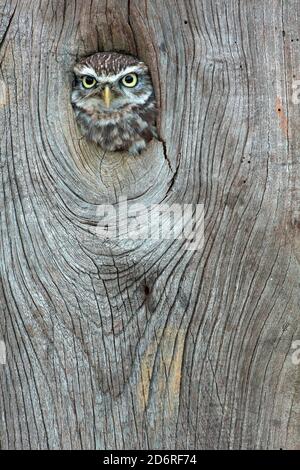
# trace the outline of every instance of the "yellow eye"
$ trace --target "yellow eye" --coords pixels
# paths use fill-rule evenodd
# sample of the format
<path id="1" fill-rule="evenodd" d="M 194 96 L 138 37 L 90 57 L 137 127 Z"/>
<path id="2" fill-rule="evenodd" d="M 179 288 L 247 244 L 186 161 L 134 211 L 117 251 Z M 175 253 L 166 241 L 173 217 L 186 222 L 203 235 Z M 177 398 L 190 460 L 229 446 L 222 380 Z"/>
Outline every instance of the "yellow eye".
<path id="1" fill-rule="evenodd" d="M 84 76 L 82 79 L 82 83 L 84 87 L 84 88 L 89 89 L 95 86 L 96 82 L 96 79 L 94 77 L 88 76 Z"/>
<path id="2" fill-rule="evenodd" d="M 124 86 L 132 88 L 136 86 L 138 82 L 138 78 L 136 74 L 134 73 L 130 74 L 129 74 L 123 77 L 121 81 Z"/>

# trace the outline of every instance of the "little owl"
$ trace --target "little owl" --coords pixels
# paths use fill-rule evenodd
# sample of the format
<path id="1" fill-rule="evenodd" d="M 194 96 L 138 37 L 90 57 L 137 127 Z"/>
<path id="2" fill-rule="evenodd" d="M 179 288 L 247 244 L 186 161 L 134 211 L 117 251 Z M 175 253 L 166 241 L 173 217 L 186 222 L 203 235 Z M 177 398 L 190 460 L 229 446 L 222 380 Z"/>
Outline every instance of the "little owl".
<path id="1" fill-rule="evenodd" d="M 154 91 L 148 68 L 145 64 L 134 57 L 113 52 L 114 53 L 98 53 L 82 60 L 74 66 L 75 80 L 72 95 L 72 102 L 81 131 L 86 138 L 97 143 L 104 151 L 111 151 L 124 150 L 133 155 L 137 155 L 146 147 L 146 143 L 156 136 L 156 109 Z"/>

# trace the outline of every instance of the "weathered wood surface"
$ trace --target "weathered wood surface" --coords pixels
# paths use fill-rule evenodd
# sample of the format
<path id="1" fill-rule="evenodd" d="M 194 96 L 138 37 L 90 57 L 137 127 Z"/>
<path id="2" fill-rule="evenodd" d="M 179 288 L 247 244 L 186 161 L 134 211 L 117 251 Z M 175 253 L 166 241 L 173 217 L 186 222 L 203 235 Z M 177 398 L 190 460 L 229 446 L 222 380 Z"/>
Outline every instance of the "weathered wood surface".
<path id="1" fill-rule="evenodd" d="M 300 79 L 300 3 L 296 0 L 89 0 L 0 0 L 0 57 L 1 103 L 0 107 L 1 229 L 1 337 L 7 345 L 7 365 L 1 366 L 1 447 L 5 449 L 106 449 L 299 448 L 299 368 L 291 362 L 291 342 L 299 337 L 299 295 L 300 225 L 299 152 L 300 106 L 291 102 L 293 79 Z M 136 53 L 150 65 L 160 105 L 160 142 L 154 142 L 139 159 L 120 154 L 101 156 L 97 148 L 80 139 L 70 102 L 73 63 L 80 56 L 111 49 Z M 105 202 L 114 202 L 121 193 L 141 203 L 205 203 L 205 243 L 202 251 L 186 251 L 178 241 L 103 242 L 90 230 L 96 222 L 96 206 Z"/>

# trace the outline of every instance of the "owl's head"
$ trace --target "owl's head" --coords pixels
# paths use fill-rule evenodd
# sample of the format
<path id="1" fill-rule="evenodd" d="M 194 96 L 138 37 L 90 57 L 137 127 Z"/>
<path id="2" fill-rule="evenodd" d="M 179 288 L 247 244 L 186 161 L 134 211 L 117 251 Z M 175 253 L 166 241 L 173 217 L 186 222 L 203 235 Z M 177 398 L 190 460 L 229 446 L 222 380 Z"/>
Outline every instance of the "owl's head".
<path id="1" fill-rule="evenodd" d="M 103 53 L 98 53 L 83 59 L 74 66 L 75 80 L 72 96 L 72 102 L 78 106 L 82 105 L 86 110 L 90 107 L 94 109 L 96 108 L 103 112 L 111 112 L 122 108 L 127 105 L 144 105 L 153 94 L 153 87 L 148 68 L 145 63 L 141 62 L 135 57 L 114 52 L 110 53 L 107 52 Z"/>

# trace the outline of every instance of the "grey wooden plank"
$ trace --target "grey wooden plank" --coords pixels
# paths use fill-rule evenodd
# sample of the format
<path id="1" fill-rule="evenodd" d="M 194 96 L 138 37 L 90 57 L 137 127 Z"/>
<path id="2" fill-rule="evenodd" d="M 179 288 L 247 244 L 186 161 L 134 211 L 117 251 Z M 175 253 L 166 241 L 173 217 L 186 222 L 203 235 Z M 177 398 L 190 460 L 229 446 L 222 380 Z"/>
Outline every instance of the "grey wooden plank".
<path id="1" fill-rule="evenodd" d="M 0 78 L 2 86 L 0 144 L 1 192 L 0 198 L 1 298 L 0 338 L 6 340 L 7 364 L 0 367 L 1 447 L 7 449 L 105 449 L 299 448 L 299 368 L 291 360 L 292 342 L 299 337 L 299 183 L 298 144 L 299 106 L 292 102 L 292 82 L 299 77 L 299 49 L 298 32 L 300 6 L 298 1 L 175 0 L 21 1 L 0 0 Z M 137 159 L 124 154 L 102 155 L 98 148 L 80 139 L 70 102 L 72 67 L 77 58 L 101 50 L 114 49 L 138 54 L 150 67 L 158 95 L 160 140 L 152 143 L 143 155 Z M 205 242 L 202 251 L 187 251 L 179 240 L 103 241 L 94 233 L 98 204 L 115 203 L 122 194 L 142 204 L 205 204 Z"/>

